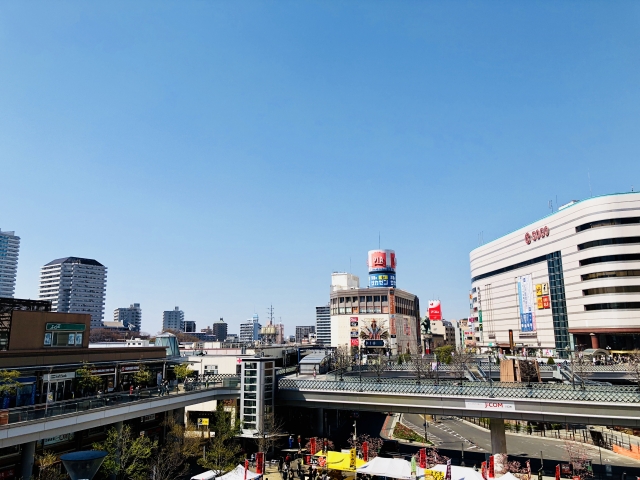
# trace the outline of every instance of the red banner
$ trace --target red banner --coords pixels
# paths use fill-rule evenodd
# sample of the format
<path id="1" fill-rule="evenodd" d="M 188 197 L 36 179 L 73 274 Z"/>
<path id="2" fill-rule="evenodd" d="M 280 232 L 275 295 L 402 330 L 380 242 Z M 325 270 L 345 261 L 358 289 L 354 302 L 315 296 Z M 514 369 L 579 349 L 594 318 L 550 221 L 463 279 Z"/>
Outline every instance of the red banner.
<path id="1" fill-rule="evenodd" d="M 558 464 L 556 465 L 555 474 L 555 480 L 560 480 L 561 476 L 560 475 L 560 464 Z"/>
<path id="2" fill-rule="evenodd" d="M 451 466 L 451 459 L 447 460 L 446 469 L 445 480 L 451 480 L 452 471 Z"/>
<path id="3" fill-rule="evenodd" d="M 325 455 L 328 449 L 328 443 L 326 439 L 324 439 L 323 442 L 323 450 L 325 453 Z"/>
<path id="4" fill-rule="evenodd" d="M 481 474 L 484 479 L 487 480 L 487 463 L 488 462 L 484 461 L 481 464 Z"/>
<path id="5" fill-rule="evenodd" d="M 248 479 L 247 478 L 247 473 L 249 466 L 249 460 L 247 459 L 245 459 L 245 463 L 244 468 L 245 466 L 244 476 L 244 480 Z"/>
<path id="6" fill-rule="evenodd" d="M 316 454 L 316 438 L 314 437 L 313 436 L 310 440 L 310 455 L 312 455 L 312 456 Z"/>
<path id="7" fill-rule="evenodd" d="M 363 442 L 362 447 L 363 460 L 368 463 L 369 459 L 368 453 L 369 455 L 368 448 L 368 442 L 364 441 L 366 442 Z"/>
<path id="8" fill-rule="evenodd" d="M 264 453 L 262 452 L 257 452 L 256 455 L 256 473 L 260 475 L 264 474 Z"/>
<path id="9" fill-rule="evenodd" d="M 426 448 L 423 448 L 419 450 L 419 467 L 423 469 L 427 468 L 426 461 Z"/>
<path id="10" fill-rule="evenodd" d="M 489 457 L 489 465 L 488 478 L 495 478 L 494 463 L 494 457 L 493 455 Z"/>

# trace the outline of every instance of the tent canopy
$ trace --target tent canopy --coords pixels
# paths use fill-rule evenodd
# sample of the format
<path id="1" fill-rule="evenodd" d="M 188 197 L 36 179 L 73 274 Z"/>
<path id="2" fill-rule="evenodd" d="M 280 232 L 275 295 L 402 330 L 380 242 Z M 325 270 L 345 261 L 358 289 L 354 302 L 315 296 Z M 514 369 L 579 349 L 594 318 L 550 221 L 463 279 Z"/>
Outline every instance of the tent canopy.
<path id="1" fill-rule="evenodd" d="M 218 477 L 217 480 L 244 480 L 245 476 L 245 467 L 239 464 L 236 468 L 222 476 Z M 246 475 L 246 479 L 249 480 L 255 479 L 262 476 L 254 472 L 247 470 Z"/>
<path id="2" fill-rule="evenodd" d="M 468 467 L 455 466 L 451 466 L 451 480 L 484 480 L 480 472 Z M 425 471 L 425 475 L 428 476 L 429 474 L 429 470 L 443 473 L 444 474 L 446 473 L 447 465 L 437 465 Z"/>
<path id="3" fill-rule="evenodd" d="M 499 478 L 502 480 L 518 480 L 518 478 L 511 473 L 509 472 L 506 473 Z"/>
<path id="4" fill-rule="evenodd" d="M 350 467 L 350 453 L 345 453 L 332 451 L 328 451 L 326 454 L 327 459 L 326 466 L 327 469 L 332 470 L 349 471 L 353 472 L 355 470 Z M 362 460 L 356 457 L 356 469 L 366 463 Z M 321 452 L 315 454 L 315 457 L 326 456 Z"/>
<path id="5" fill-rule="evenodd" d="M 357 473 L 365 474 L 373 476 L 382 476 L 404 480 L 408 480 L 411 479 L 411 466 L 410 462 L 403 459 L 393 458 L 385 458 L 377 457 L 357 469 Z M 423 469 L 416 467 L 416 475 L 418 478 L 423 476 Z"/>

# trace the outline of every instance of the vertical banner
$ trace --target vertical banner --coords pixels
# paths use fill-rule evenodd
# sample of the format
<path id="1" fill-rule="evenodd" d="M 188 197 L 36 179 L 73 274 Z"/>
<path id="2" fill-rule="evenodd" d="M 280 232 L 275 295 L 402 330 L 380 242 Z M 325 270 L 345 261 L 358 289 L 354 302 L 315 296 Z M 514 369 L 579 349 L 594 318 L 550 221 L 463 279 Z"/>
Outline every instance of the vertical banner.
<path id="1" fill-rule="evenodd" d="M 484 461 L 481 464 L 481 474 L 484 479 L 487 480 L 487 463 L 488 462 Z"/>
<path id="2" fill-rule="evenodd" d="M 447 464 L 446 471 L 445 480 L 451 480 L 451 469 L 452 471 L 451 464 L 451 459 L 449 459 L 447 460 Z"/>
<path id="3" fill-rule="evenodd" d="M 527 460 L 526 464 L 527 472 L 527 476 L 528 480 L 531 480 L 531 471 L 530 460 Z"/>
<path id="4" fill-rule="evenodd" d="M 560 474 L 560 464 L 558 464 L 556 465 L 555 474 L 555 480 L 559 480 L 561 479 Z"/>
<path id="5" fill-rule="evenodd" d="M 419 450 L 419 467 L 423 469 L 425 469 L 427 468 L 426 463 L 426 448 L 423 448 Z"/>
<path id="6" fill-rule="evenodd" d="M 257 452 L 256 455 L 256 473 L 262 475 L 264 474 L 264 453 L 262 452 Z"/>
<path id="7" fill-rule="evenodd" d="M 368 443 L 367 441 L 363 442 L 362 447 L 363 460 L 366 462 L 370 461 L 369 460 Z"/>
<path id="8" fill-rule="evenodd" d="M 416 460 L 415 455 L 412 455 L 411 460 L 411 478 L 414 479 L 417 477 Z"/>
<path id="9" fill-rule="evenodd" d="M 323 451 L 325 454 L 326 456 L 328 448 L 328 443 L 326 439 L 324 439 L 323 442 Z"/>
<path id="10" fill-rule="evenodd" d="M 389 312 L 390 314 L 394 314 L 396 313 L 395 308 L 395 299 L 394 290 L 392 289 L 390 289 L 389 294 Z"/>
<path id="11" fill-rule="evenodd" d="M 536 331 L 536 322 L 535 313 L 537 306 L 537 298 L 534 289 L 534 285 L 532 279 L 532 274 L 517 277 L 517 286 L 519 306 L 520 322 L 520 331 L 529 333 Z"/>
<path id="12" fill-rule="evenodd" d="M 488 478 L 495 478 L 494 463 L 494 457 L 493 455 L 489 457 L 489 467 Z"/>
<path id="13" fill-rule="evenodd" d="M 244 467 L 244 480 L 248 479 L 247 478 L 247 473 L 249 466 L 249 460 L 247 459 L 245 459 Z"/>
<path id="14" fill-rule="evenodd" d="M 310 453 L 313 457 L 316 453 L 316 438 L 314 437 L 313 436 L 310 440 Z"/>
<path id="15" fill-rule="evenodd" d="M 356 466 L 356 449 L 354 448 L 353 447 L 350 451 L 350 468 L 354 470 L 355 470 Z"/>

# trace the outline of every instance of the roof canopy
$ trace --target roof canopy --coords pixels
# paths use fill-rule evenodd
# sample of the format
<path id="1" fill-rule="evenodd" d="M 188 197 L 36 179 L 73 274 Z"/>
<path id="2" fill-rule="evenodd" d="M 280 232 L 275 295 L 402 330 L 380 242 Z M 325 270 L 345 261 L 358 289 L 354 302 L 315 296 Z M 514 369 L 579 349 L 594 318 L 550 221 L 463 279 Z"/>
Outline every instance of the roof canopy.
<path id="1" fill-rule="evenodd" d="M 353 472 L 355 470 L 350 467 L 350 453 L 345 453 L 332 451 L 328 451 L 326 455 L 322 452 L 316 453 L 315 456 L 326 456 L 327 460 L 326 464 L 326 468 L 330 470 L 334 470 L 347 471 Z M 356 468 L 357 468 L 365 464 L 363 460 L 356 458 Z"/>
<path id="2" fill-rule="evenodd" d="M 245 480 L 245 469 L 243 465 L 238 465 L 235 469 L 222 476 L 216 478 L 216 480 Z M 261 475 L 251 471 L 247 469 L 246 476 L 247 480 L 255 479 L 262 476 Z"/>
<path id="3" fill-rule="evenodd" d="M 409 461 L 397 458 L 386 458 L 376 457 L 358 469 L 356 472 L 373 476 L 382 476 L 405 480 L 411 480 L 411 465 Z M 423 469 L 419 468 L 416 468 L 416 477 L 418 478 L 423 477 Z"/>

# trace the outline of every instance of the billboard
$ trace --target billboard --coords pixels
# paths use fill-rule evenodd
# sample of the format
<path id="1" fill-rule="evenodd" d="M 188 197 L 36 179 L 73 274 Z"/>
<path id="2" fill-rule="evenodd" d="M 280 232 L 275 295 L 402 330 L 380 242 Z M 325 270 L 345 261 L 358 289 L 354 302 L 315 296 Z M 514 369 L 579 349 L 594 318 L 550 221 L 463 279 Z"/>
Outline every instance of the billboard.
<path id="1" fill-rule="evenodd" d="M 536 332 L 536 325 L 535 310 L 537 306 L 537 299 L 531 274 L 517 277 L 517 287 L 519 304 L 520 322 L 520 332 Z"/>
<path id="2" fill-rule="evenodd" d="M 388 273 L 373 273 L 369 275 L 369 288 L 380 287 L 396 287 L 396 277 L 395 273 Z"/>
<path id="3" fill-rule="evenodd" d="M 396 258 L 394 250 L 385 250 L 379 249 L 377 250 L 372 250 L 368 252 L 368 265 L 370 273 L 379 272 L 395 272 L 396 266 Z"/>
<path id="4" fill-rule="evenodd" d="M 428 312 L 429 320 L 442 320 L 441 304 L 439 300 L 432 300 L 428 302 Z"/>

